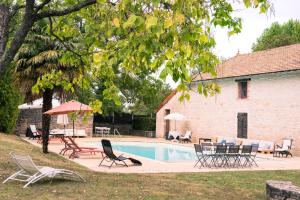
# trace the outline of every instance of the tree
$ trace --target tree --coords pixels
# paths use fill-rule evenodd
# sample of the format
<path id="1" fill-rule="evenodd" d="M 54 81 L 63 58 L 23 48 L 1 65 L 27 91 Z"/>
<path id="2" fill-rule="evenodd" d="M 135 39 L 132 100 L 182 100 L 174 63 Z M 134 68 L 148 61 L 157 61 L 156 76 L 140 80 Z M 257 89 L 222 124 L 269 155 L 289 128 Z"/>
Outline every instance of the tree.
<path id="1" fill-rule="evenodd" d="M 6 71 L 11 66 L 12 62 L 33 26 L 36 22 L 45 18 L 49 18 L 51 33 L 64 45 L 64 38 L 75 37 L 84 38 L 83 42 L 87 48 L 85 52 L 66 45 L 68 51 L 62 60 L 68 59 L 71 63 L 80 60 L 92 81 L 97 76 L 105 79 L 103 94 L 106 98 L 119 102 L 118 95 L 119 90 L 114 82 L 117 75 L 115 71 L 129 74 L 134 76 L 147 69 L 155 71 L 162 70 L 160 78 L 165 79 L 169 74 L 175 82 L 180 82 L 177 90 L 182 92 L 182 100 L 189 97 L 188 91 L 195 77 L 191 76 L 193 72 L 206 73 L 216 76 L 214 67 L 219 62 L 211 49 L 216 45 L 211 32 L 211 26 L 220 26 L 229 28 L 229 34 L 239 33 L 241 29 L 241 19 L 232 17 L 233 9 L 231 3 L 224 0 L 199 1 L 195 0 L 180 0 L 176 1 L 170 0 L 138 0 L 134 1 L 126 0 L 70 0 L 66 1 L 46 0 L 4 0 L 0 4 L 0 73 Z M 84 74 L 71 82 L 67 83 L 68 80 L 61 79 L 63 72 L 52 70 L 37 81 L 33 91 L 42 91 L 54 84 L 61 84 L 73 91 L 77 84 L 87 85 L 88 81 Z M 261 12 L 265 12 L 270 6 L 268 0 L 244 0 L 245 6 L 259 8 Z M 204 94 L 213 93 L 218 90 L 215 84 L 200 83 L 197 91 Z M 101 106 L 101 101 L 93 104 L 95 108 Z M 51 23 L 53 18 L 59 19 Z M 71 55 L 75 53 L 76 57 Z"/>
<path id="2" fill-rule="evenodd" d="M 144 77 L 146 78 L 140 77 L 135 78 L 127 76 L 125 76 L 120 79 L 119 83 L 119 87 L 124 98 L 124 104 L 129 104 L 129 112 L 138 115 L 149 115 L 153 114 L 165 97 L 170 94 L 171 90 L 169 85 L 165 84 L 159 79 L 150 76 Z"/>
<path id="3" fill-rule="evenodd" d="M 80 66 L 78 67 L 70 63 L 62 61 L 63 56 L 62 52 L 66 51 L 65 47 L 55 38 L 50 35 L 47 20 L 44 19 L 35 24 L 32 28 L 32 34 L 29 34 L 16 56 L 15 60 L 15 75 L 18 85 L 25 97 L 25 102 L 31 101 L 39 96 L 43 96 L 43 103 L 42 112 L 45 112 L 52 108 L 52 98 L 54 92 L 60 93 L 67 92 L 61 84 L 54 84 L 49 82 L 38 95 L 31 90 L 36 85 L 39 79 L 45 75 L 50 71 L 59 72 L 59 71 L 63 72 L 61 79 L 65 79 L 68 83 L 73 81 L 80 73 Z M 51 119 L 51 116 L 47 115 L 42 115 L 42 128 L 44 133 L 49 132 Z M 43 134 L 43 152 L 48 153 L 48 144 L 49 134 Z"/>
<path id="4" fill-rule="evenodd" d="M 45 0 L 41 1 L 31 0 L 22 0 L 18 1 L 10 0 L 5 0 L 0 3 L 0 73 L 8 69 L 15 56 L 20 48 L 24 42 L 26 37 L 35 23 L 40 20 L 51 17 L 64 16 L 96 3 L 96 0 L 72 1 L 63 1 Z"/>
<path id="5" fill-rule="evenodd" d="M 0 39 L 0 72 L 8 68 L 25 39 L 34 23 L 42 19 L 67 15 L 88 7 L 88 10 L 80 13 L 84 21 L 85 30 L 92 35 L 85 42 L 90 44 L 91 50 L 100 49 L 99 55 L 106 54 L 102 58 L 110 61 L 108 69 L 113 65 L 122 65 L 124 70 L 137 72 L 141 67 L 156 69 L 163 65 L 165 66 L 160 77 L 165 78 L 169 73 L 175 81 L 181 80 L 178 90 L 183 91 L 188 90 L 186 83 L 191 82 L 190 74 L 191 68 L 197 68 L 199 72 L 215 74 L 214 67 L 218 60 L 211 50 L 214 45 L 214 40 L 210 33 L 210 25 L 228 27 L 231 34 L 238 33 L 241 28 L 241 19 L 231 17 L 233 9 L 231 4 L 225 0 L 197 1 L 192 0 L 186 1 L 153 1 L 149 0 L 129 1 L 108 1 L 102 0 L 62 1 L 46 0 L 42 1 L 28 0 L 15 1 L 11 0 L 5 0 L 0 5 L 1 14 L 0 33 L 2 33 Z M 252 6 L 258 8 L 264 13 L 269 7 L 268 0 L 243 0 L 246 7 Z M 107 65 L 104 59 L 102 65 Z M 186 99 L 190 96 L 185 94 Z M 67 33 L 67 29 L 62 31 Z"/>
<path id="6" fill-rule="evenodd" d="M 273 23 L 270 27 L 265 29 L 260 37 L 258 37 L 256 42 L 252 46 L 252 50 L 254 51 L 258 51 L 284 46 L 300 43 L 300 24 L 299 20 L 289 20 L 288 22 L 284 23 L 281 25 L 277 22 Z"/>

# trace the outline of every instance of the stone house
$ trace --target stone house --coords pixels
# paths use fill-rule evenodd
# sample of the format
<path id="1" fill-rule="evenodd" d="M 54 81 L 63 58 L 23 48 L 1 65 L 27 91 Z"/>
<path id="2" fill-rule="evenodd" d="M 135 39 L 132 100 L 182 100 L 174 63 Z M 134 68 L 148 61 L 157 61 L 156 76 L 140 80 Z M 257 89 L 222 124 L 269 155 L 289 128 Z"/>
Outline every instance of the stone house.
<path id="1" fill-rule="evenodd" d="M 279 143 L 283 137 L 290 137 L 294 138 L 293 149 L 300 155 L 300 44 L 297 44 L 263 51 L 246 54 L 239 54 L 225 61 L 216 67 L 217 77 L 213 79 L 206 75 L 201 81 L 215 81 L 221 88 L 221 92 L 212 97 L 205 97 L 195 92 L 190 93 L 191 96 L 190 101 L 180 102 L 178 101 L 180 94 L 175 91 L 168 96 L 162 103 L 157 111 L 156 132 L 157 137 L 166 137 L 167 132 L 174 129 L 174 122 L 163 120 L 164 116 L 173 112 L 178 112 L 186 116 L 189 120 L 185 121 L 177 122 L 177 130 L 183 133 L 187 130 L 192 130 L 192 138 L 194 142 L 198 142 L 198 138 L 203 137 L 208 137 L 221 136 L 268 140 Z"/>

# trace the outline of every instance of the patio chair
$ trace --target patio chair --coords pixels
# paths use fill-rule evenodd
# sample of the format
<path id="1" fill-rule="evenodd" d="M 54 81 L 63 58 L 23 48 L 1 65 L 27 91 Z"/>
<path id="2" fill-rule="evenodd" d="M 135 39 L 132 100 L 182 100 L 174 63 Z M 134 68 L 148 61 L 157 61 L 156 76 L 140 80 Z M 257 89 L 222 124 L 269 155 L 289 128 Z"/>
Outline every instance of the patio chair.
<path id="1" fill-rule="evenodd" d="M 79 181 L 85 181 L 81 176 L 74 172 L 69 170 L 63 169 L 57 169 L 49 167 L 43 166 L 36 166 L 29 155 L 26 156 L 22 155 L 17 155 L 11 152 L 10 154 L 13 161 L 17 164 L 20 169 L 19 171 L 13 174 L 3 181 L 3 183 L 5 183 L 10 180 L 14 180 L 18 181 L 25 182 L 24 188 L 42 179 L 47 178 L 54 179 L 52 178 L 57 177 Z"/>
<path id="2" fill-rule="evenodd" d="M 122 156 L 122 154 L 118 156 L 116 156 L 113 152 L 113 151 L 110 140 L 102 139 L 101 141 L 103 148 L 105 156 L 101 161 L 99 165 L 97 166 L 106 166 L 110 168 L 111 168 L 114 163 L 117 167 L 119 165 L 128 167 L 128 166 L 125 161 L 125 160 L 129 160 L 135 165 L 142 165 L 142 163 L 138 160 L 135 159 Z M 107 162 L 111 162 L 111 165 L 107 166 L 108 165 L 102 165 L 102 164 L 105 159 Z"/>
<path id="3" fill-rule="evenodd" d="M 198 164 L 199 162 L 200 166 L 204 167 L 208 167 L 208 163 L 207 162 L 211 154 L 208 154 L 204 152 L 202 146 L 198 144 L 194 144 L 195 152 L 198 159 L 194 166 L 195 168 Z"/>
<path id="4" fill-rule="evenodd" d="M 179 142 L 188 142 L 186 143 L 191 142 L 191 135 L 192 135 L 191 131 L 186 131 L 186 132 L 184 136 L 180 136 L 179 138 Z"/>
<path id="5" fill-rule="evenodd" d="M 281 154 L 282 158 L 284 154 L 286 157 L 290 155 L 292 158 L 293 156 L 291 152 L 290 152 L 291 150 L 293 139 L 289 138 L 283 138 L 282 144 L 281 146 L 277 144 L 276 146 L 275 144 L 275 147 L 273 151 L 273 155 L 274 157 L 276 156 L 280 156 Z"/>
<path id="6" fill-rule="evenodd" d="M 74 158 L 78 157 L 78 154 L 83 153 L 88 153 L 92 154 L 101 153 L 102 157 L 104 157 L 103 152 L 104 154 L 103 150 L 93 147 L 83 147 L 78 145 L 71 137 L 67 136 L 68 137 L 63 137 L 60 139 L 64 142 L 65 146 L 60 152 L 60 154 L 65 155 L 67 151 L 71 151 L 71 155 L 70 153 L 69 158 Z"/>
<path id="7" fill-rule="evenodd" d="M 227 156 L 226 152 L 227 150 L 227 146 L 225 145 L 217 145 L 216 148 L 215 154 L 212 155 L 212 162 L 211 162 L 214 167 L 223 167 L 227 165 L 225 164 L 229 163 L 227 161 Z"/>
<path id="8" fill-rule="evenodd" d="M 252 145 L 243 145 L 242 148 L 240 156 L 239 165 L 243 167 L 250 166 L 252 160 L 251 159 Z M 243 159 L 244 161 L 242 164 Z"/>
<path id="9" fill-rule="evenodd" d="M 34 139 L 39 138 L 37 139 L 41 138 L 42 133 L 40 132 L 42 131 L 37 130 L 37 129 L 35 125 L 30 125 L 29 128 L 30 126 L 30 130 L 32 134 L 33 135 L 30 135 L 29 139 Z"/>
<path id="10" fill-rule="evenodd" d="M 251 161 L 250 160 L 250 165 L 251 167 L 254 163 L 257 168 L 258 166 L 258 165 L 255 160 L 256 158 L 257 153 L 259 148 L 259 145 L 257 144 L 253 144 L 251 149 L 251 153 L 250 157 Z"/>
<path id="11" fill-rule="evenodd" d="M 229 145 L 227 156 L 227 165 L 233 167 L 237 167 L 239 162 L 239 154 L 240 146 L 238 145 L 231 145 L 230 147 Z"/>

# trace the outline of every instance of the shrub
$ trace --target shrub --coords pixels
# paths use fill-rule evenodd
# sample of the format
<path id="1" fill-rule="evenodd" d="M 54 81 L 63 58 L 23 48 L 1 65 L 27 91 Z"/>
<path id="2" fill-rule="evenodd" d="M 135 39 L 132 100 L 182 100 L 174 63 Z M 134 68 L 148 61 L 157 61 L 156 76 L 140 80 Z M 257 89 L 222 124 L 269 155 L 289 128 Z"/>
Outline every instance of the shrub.
<path id="1" fill-rule="evenodd" d="M 22 99 L 19 91 L 12 82 L 12 80 L 11 76 L 7 74 L 2 74 L 0 80 L 0 132 L 9 133 L 11 133 L 16 124 L 16 121 L 19 113 L 18 106 L 21 102 Z"/>
<path id="2" fill-rule="evenodd" d="M 154 117 L 155 118 L 147 117 L 138 117 L 133 120 L 133 129 L 136 130 L 153 131 L 155 131 L 156 125 L 156 118 Z"/>

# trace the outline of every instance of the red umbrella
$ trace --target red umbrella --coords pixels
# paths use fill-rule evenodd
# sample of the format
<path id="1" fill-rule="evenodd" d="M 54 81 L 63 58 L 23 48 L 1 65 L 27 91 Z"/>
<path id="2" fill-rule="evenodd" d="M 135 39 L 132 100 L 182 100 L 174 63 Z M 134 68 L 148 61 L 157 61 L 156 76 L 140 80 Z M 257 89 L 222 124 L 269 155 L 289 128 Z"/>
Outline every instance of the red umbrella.
<path id="1" fill-rule="evenodd" d="M 59 106 L 45 112 L 42 114 L 55 115 L 66 114 L 78 112 L 78 113 L 91 112 L 93 111 L 92 108 L 87 105 L 86 105 L 74 100 L 72 100 L 65 103 L 64 103 Z M 75 135 L 74 132 L 74 118 L 73 121 L 73 136 Z"/>
<path id="2" fill-rule="evenodd" d="M 69 101 L 60 105 L 60 106 L 54 108 L 43 113 L 44 114 L 54 115 L 65 114 L 77 112 L 91 112 L 93 111 L 92 108 L 87 105 L 86 105 L 74 100 L 70 100 L 72 101 Z"/>

